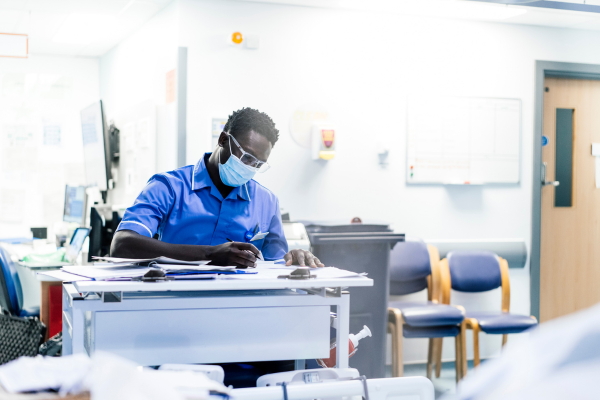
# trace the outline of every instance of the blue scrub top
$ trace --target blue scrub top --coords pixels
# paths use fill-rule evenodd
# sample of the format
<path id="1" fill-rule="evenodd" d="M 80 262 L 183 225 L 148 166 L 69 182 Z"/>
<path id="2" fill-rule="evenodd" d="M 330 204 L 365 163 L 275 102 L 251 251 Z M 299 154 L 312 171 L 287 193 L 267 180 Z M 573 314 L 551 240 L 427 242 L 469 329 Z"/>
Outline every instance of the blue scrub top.
<path id="1" fill-rule="evenodd" d="M 281 259 L 289 251 L 283 231 L 278 199 L 273 193 L 253 180 L 244 185 L 233 189 L 225 200 L 212 181 L 206 168 L 206 163 L 211 153 L 206 153 L 195 166 L 187 166 L 172 171 L 154 175 L 135 201 L 133 206 L 128 208 L 117 230 L 131 230 L 148 237 L 153 237 L 157 232 L 161 241 L 176 244 L 207 245 L 217 245 L 227 242 L 228 238 L 237 242 L 245 242 L 246 231 L 253 231 L 258 222 L 260 232 L 270 232 L 264 239 L 252 242 L 263 254 L 265 260 Z"/>

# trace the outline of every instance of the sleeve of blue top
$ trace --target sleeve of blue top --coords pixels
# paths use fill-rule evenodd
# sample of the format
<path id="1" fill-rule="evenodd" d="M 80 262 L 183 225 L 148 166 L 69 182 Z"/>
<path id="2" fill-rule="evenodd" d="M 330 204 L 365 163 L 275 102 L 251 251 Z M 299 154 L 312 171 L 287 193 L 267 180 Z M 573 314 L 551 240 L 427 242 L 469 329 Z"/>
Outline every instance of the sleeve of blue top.
<path id="1" fill-rule="evenodd" d="M 275 260 L 282 259 L 284 255 L 288 252 L 288 246 L 287 241 L 284 235 L 278 200 L 275 203 L 275 207 L 269 228 L 269 233 L 265 239 L 262 249 L 262 252 L 265 260 Z"/>
<path id="2" fill-rule="evenodd" d="M 166 178 L 160 174 L 153 176 L 137 198 L 132 206 L 127 209 L 117 231 L 124 230 L 131 230 L 146 237 L 153 237 L 161 223 L 167 216 L 175 199 L 175 194 L 170 184 Z"/>

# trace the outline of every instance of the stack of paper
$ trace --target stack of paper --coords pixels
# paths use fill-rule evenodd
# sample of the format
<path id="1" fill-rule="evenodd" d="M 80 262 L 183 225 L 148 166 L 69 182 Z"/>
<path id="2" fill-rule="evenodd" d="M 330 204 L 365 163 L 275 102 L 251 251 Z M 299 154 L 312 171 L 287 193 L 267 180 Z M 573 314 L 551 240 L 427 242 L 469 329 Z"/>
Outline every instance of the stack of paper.
<path id="1" fill-rule="evenodd" d="M 134 259 L 111 257 L 97 257 L 95 256 L 91 258 L 95 259 L 93 260 L 103 261 L 115 264 L 119 264 L 123 263 L 130 264 L 136 264 L 141 265 L 153 263 L 166 264 L 186 265 L 195 266 L 204 265 L 208 264 L 211 260 L 188 261 L 178 260 L 162 256 L 161 257 L 141 259 Z"/>

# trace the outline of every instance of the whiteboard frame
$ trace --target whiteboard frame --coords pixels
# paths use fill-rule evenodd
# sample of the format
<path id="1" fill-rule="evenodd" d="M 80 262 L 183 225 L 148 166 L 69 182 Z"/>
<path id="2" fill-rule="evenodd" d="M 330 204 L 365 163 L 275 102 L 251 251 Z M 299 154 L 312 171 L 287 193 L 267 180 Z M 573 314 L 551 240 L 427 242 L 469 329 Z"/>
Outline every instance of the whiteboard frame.
<path id="1" fill-rule="evenodd" d="M 439 96 L 438 98 L 468 99 L 501 100 L 513 100 L 519 102 L 519 141 L 518 164 L 518 177 L 516 182 L 486 182 L 468 183 L 434 182 L 409 182 L 408 177 L 409 163 L 408 159 L 409 143 L 409 109 L 411 98 L 410 96 L 406 102 L 405 113 L 406 119 L 405 124 L 405 170 L 404 177 L 406 186 L 467 186 L 518 186 L 521 184 L 522 176 L 522 159 L 523 137 L 523 103 L 521 98 L 497 97 L 481 97 L 459 96 Z"/>

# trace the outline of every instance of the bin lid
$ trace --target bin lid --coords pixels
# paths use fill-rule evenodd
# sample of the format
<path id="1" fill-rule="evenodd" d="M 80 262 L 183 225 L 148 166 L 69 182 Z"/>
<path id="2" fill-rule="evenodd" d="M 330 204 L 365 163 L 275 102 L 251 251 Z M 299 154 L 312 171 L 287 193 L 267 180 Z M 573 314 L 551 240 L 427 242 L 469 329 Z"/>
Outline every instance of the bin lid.
<path id="1" fill-rule="evenodd" d="M 392 232 L 388 223 L 377 221 L 367 221 L 360 223 L 351 223 L 350 220 L 340 220 L 318 221 L 310 221 L 305 220 L 301 221 L 298 221 L 304 224 L 308 233 L 340 233 L 375 232 Z"/>

